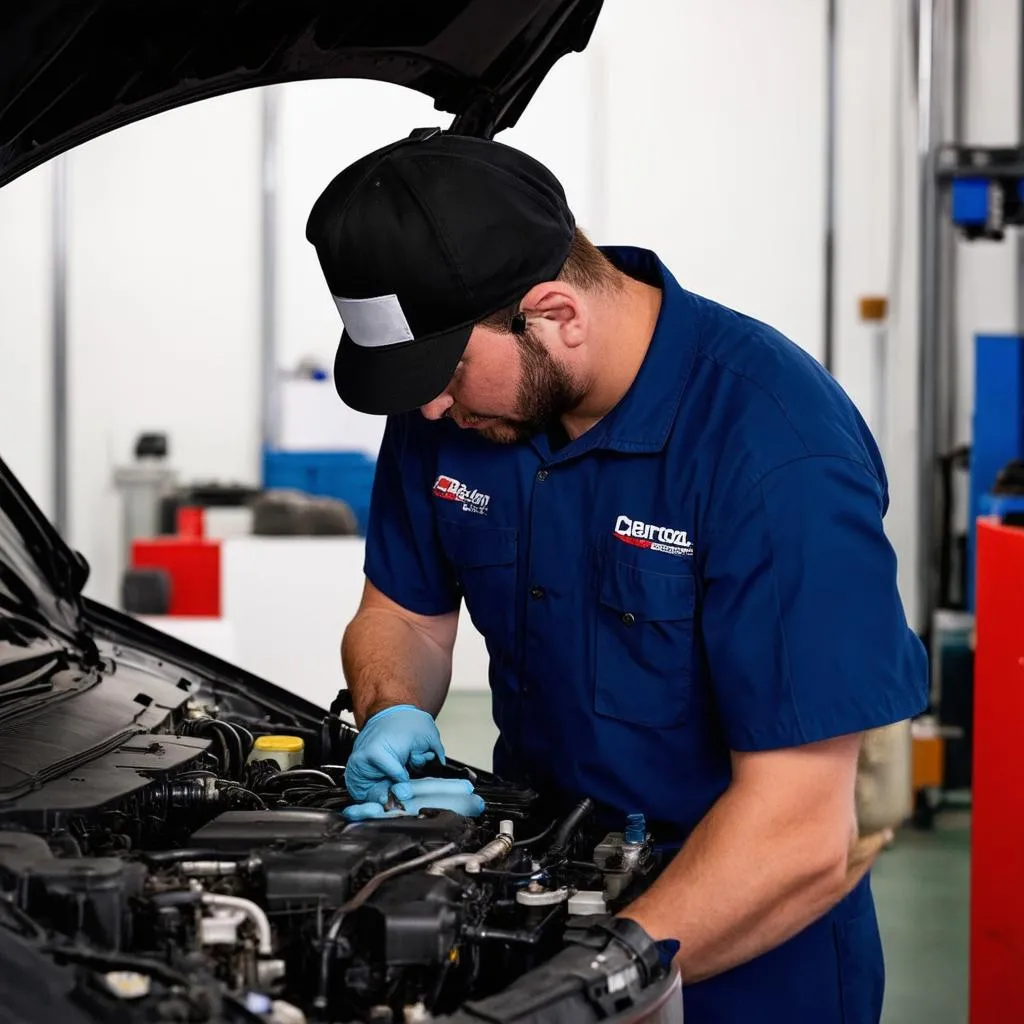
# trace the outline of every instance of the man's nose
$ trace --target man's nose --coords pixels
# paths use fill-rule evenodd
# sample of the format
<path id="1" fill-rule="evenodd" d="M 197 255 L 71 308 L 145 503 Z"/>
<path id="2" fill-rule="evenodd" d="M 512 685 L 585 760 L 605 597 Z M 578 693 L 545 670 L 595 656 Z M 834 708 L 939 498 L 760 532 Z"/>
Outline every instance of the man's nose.
<path id="1" fill-rule="evenodd" d="M 421 414 L 429 420 L 438 420 L 444 416 L 454 403 L 454 400 L 446 391 L 430 402 L 420 407 Z"/>

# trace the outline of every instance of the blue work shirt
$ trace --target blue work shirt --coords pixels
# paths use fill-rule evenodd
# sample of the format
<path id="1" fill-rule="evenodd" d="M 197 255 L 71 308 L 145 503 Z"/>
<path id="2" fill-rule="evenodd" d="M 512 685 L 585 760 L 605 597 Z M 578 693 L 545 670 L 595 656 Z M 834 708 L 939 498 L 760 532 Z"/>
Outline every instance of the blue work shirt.
<path id="1" fill-rule="evenodd" d="M 383 593 L 412 612 L 435 616 L 465 606 L 489 649 L 493 712 L 499 733 L 494 771 L 569 800 L 589 796 L 623 814 L 640 811 L 681 842 L 731 782 L 730 753 L 798 746 L 911 718 L 928 704 L 924 647 L 907 625 L 896 583 L 896 559 L 881 525 L 889 500 L 883 464 L 866 425 L 842 389 L 817 362 L 771 327 L 684 290 L 652 252 L 628 247 L 603 250 L 622 270 L 664 292 L 656 330 L 638 375 L 616 407 L 583 435 L 553 450 L 545 433 L 516 445 L 498 445 L 449 421 L 429 422 L 418 413 L 389 418 L 378 462 L 367 538 L 366 575 Z M 806 931 L 753 961 L 683 990 L 688 1023 L 757 1021 L 793 1024 L 875 1024 L 881 1005 L 884 964 L 868 879 Z"/>

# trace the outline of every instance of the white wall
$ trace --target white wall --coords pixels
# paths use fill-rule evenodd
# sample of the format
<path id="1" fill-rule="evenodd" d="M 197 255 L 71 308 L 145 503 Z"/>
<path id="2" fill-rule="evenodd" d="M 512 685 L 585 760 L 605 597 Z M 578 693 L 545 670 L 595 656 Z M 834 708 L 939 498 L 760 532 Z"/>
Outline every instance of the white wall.
<path id="1" fill-rule="evenodd" d="M 89 593 L 106 602 L 119 600 L 119 502 L 111 481 L 115 467 L 130 459 L 135 436 L 148 429 L 169 431 L 172 461 L 185 478 L 258 481 L 258 437 L 260 318 L 259 281 L 260 240 L 259 199 L 260 106 L 257 92 L 233 95 L 160 115 L 93 141 L 74 152 L 70 170 L 69 274 L 70 470 L 70 540 L 86 554 L 94 569 Z"/>
<path id="2" fill-rule="evenodd" d="M 594 38 L 608 55 L 607 116 L 602 126 L 607 194 L 604 240 L 655 247 L 683 285 L 773 323 L 817 357 L 822 351 L 825 63 L 825 0 L 716 0 L 649 0 L 639 3 L 606 2 Z"/>

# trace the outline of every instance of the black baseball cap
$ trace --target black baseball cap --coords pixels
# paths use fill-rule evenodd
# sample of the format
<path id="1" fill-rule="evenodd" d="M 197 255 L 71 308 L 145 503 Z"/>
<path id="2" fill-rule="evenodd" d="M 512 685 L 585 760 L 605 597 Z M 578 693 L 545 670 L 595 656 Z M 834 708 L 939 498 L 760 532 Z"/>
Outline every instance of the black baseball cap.
<path id="1" fill-rule="evenodd" d="M 344 327 L 334 363 L 336 391 L 347 405 L 363 413 L 388 414 L 410 411 L 435 399 L 449 384 L 476 323 L 521 299 L 537 283 L 557 277 L 568 255 L 576 226 L 561 185 L 548 169 L 527 154 L 501 143 L 427 128 L 369 154 L 339 173 L 316 200 L 307 222 L 306 237 L 314 246 Z"/>

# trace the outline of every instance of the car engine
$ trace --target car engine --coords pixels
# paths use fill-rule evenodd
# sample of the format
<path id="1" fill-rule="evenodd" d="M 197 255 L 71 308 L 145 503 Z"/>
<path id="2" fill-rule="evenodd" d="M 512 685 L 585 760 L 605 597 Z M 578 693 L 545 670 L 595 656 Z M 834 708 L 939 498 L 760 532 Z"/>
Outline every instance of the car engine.
<path id="1" fill-rule="evenodd" d="M 616 832 L 596 828 L 590 800 L 557 817 L 547 813 L 539 795 L 451 761 L 443 773 L 470 778 L 488 809 L 474 820 L 439 810 L 348 824 L 339 812 L 349 803 L 343 768 L 357 732 L 336 714 L 327 715 L 316 730 L 299 718 L 277 720 L 237 699 L 191 697 L 148 732 L 137 732 L 106 754 L 50 783 L 37 799 L 29 792 L 0 807 L 0 959 L 11 969 L 45 960 L 50 984 L 80 1010 L 82 1021 L 299 1022 L 682 1020 L 682 1000 L 669 960 L 638 927 L 613 915 L 650 881 L 659 864 L 641 815 L 630 815 Z M 20 998 L 14 977 L 0 983 L 0 997 L 10 1006 Z"/>

